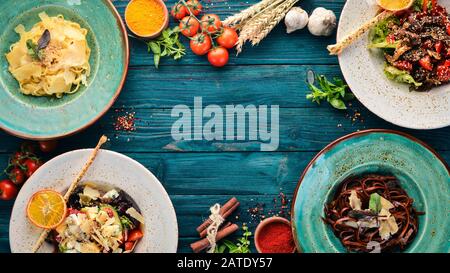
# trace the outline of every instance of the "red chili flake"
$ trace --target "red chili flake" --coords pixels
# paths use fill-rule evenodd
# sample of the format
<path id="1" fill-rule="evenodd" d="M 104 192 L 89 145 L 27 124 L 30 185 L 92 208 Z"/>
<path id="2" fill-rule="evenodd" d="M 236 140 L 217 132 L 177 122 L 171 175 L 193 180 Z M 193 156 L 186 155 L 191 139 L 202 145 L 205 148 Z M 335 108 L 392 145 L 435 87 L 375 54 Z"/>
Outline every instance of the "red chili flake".
<path id="1" fill-rule="evenodd" d="M 132 131 L 136 131 L 135 123 L 136 119 L 135 116 L 135 112 L 126 112 L 122 115 L 117 116 L 114 125 L 114 129 L 117 131 L 125 131 L 129 132 Z M 116 112 L 121 112 L 120 110 L 116 110 Z"/>

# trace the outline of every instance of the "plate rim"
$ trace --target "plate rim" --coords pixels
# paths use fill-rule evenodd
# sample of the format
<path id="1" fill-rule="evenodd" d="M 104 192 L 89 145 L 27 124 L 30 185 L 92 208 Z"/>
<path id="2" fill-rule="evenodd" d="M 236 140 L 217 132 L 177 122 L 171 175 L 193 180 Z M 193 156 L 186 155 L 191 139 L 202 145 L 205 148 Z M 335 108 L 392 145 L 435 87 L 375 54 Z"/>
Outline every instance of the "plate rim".
<path id="1" fill-rule="evenodd" d="M 369 111 L 385 121 L 390 123 L 404 128 L 420 130 L 428 130 L 441 129 L 450 126 L 450 121 L 447 123 L 439 125 L 435 125 L 427 127 L 425 126 L 416 126 L 402 123 L 394 120 L 388 116 L 386 117 L 383 112 L 378 112 L 373 110 L 374 106 L 369 106 L 360 99 L 360 95 L 354 93 L 359 102 L 365 106 Z M 339 67 L 346 83 L 348 83 L 348 75 L 346 76 L 342 68 L 343 64 L 342 56 L 343 55 L 339 54 L 337 55 Z M 340 19 L 338 25 L 336 33 L 336 39 L 342 36 L 343 29 L 341 19 Z M 350 4 L 351 0 L 345 2 L 340 15 L 340 18 L 342 18 L 342 16 Z M 363 40 L 363 37 L 358 38 Z M 349 86 L 350 90 L 352 88 Z"/>
<path id="2" fill-rule="evenodd" d="M 295 214 L 295 205 L 300 187 L 307 173 L 311 168 L 318 158 L 342 142 L 355 137 L 360 136 L 368 135 L 374 133 L 383 133 L 396 135 L 404 137 L 422 146 L 428 150 L 443 164 L 446 169 L 448 174 L 450 175 L 450 166 L 438 152 L 433 148 L 429 145 L 423 141 L 409 134 L 400 131 L 387 129 L 369 129 L 367 130 L 359 131 L 348 134 L 341 137 L 333 141 L 327 145 L 313 157 L 313 158 L 308 164 L 302 173 L 298 182 L 296 186 L 292 200 L 291 208 L 290 212 L 291 216 L 291 228 L 295 245 L 297 250 L 301 253 L 303 252 L 302 248 L 301 248 L 296 235 Z"/>
<path id="3" fill-rule="evenodd" d="M 91 126 L 99 120 L 112 106 L 115 103 L 121 92 L 128 74 L 130 58 L 130 50 L 128 34 L 127 30 L 120 14 L 112 2 L 108 0 L 101 0 L 109 9 L 112 13 L 115 18 L 123 37 L 123 41 L 122 45 L 124 46 L 123 50 L 125 54 L 124 55 L 124 70 L 119 84 L 113 96 L 110 100 L 108 104 L 95 116 L 88 122 L 78 128 L 71 130 L 67 132 L 53 135 L 39 136 L 34 135 L 21 132 L 7 127 L 0 124 L 0 129 L 13 136 L 25 139 L 38 141 L 42 141 L 58 139 L 71 136 L 85 130 L 86 129 Z"/>
<path id="4" fill-rule="evenodd" d="M 173 214 L 171 218 L 174 218 L 170 221 L 174 221 L 175 243 L 173 247 L 170 251 L 172 253 L 176 253 L 178 249 L 179 239 L 179 235 L 178 220 L 175 208 L 171 199 L 167 191 L 164 187 L 159 179 L 148 169 L 138 161 L 126 155 L 122 154 L 118 152 L 105 149 L 99 149 L 99 154 L 103 153 L 122 158 L 129 161 L 139 167 L 142 171 L 146 173 L 152 177 L 157 181 L 156 186 L 164 193 L 163 198 L 166 199 L 168 205 L 170 209 L 170 213 Z M 66 152 L 55 157 L 45 163 L 43 166 L 36 171 L 40 172 L 44 171 L 45 167 L 48 163 L 52 163 L 52 161 L 56 161 L 65 156 L 68 156 L 72 154 L 78 153 L 82 154 L 87 152 L 88 153 L 93 151 L 93 148 L 88 148 L 84 149 L 79 149 Z M 16 197 L 11 211 L 11 215 L 8 228 L 9 234 L 8 239 L 11 253 L 14 253 L 12 249 L 11 231 L 12 227 L 11 223 L 14 210 L 17 210 L 16 203 L 17 198 Z"/>

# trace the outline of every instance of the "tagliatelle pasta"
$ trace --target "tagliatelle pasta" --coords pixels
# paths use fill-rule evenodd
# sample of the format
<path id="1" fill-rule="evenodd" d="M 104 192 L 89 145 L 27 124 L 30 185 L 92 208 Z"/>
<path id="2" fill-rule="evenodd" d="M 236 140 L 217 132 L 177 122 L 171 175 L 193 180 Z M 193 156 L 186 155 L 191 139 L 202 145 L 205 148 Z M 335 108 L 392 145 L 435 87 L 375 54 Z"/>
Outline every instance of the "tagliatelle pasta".
<path id="1" fill-rule="evenodd" d="M 20 36 L 20 40 L 11 46 L 10 52 L 6 56 L 9 63 L 9 71 L 19 83 L 22 94 L 37 96 L 55 96 L 60 98 L 65 94 L 71 94 L 77 92 L 82 84 L 87 86 L 87 78 L 90 74 L 90 67 L 89 60 L 91 51 L 88 45 L 86 37 L 88 30 L 83 28 L 78 24 L 64 19 L 62 15 L 50 17 L 45 13 L 39 13 L 41 21 L 34 25 L 30 31 L 26 31 L 24 25 L 18 25 L 15 30 Z M 51 38 L 48 44 L 45 48 L 40 49 L 39 58 L 33 55 L 29 44 L 38 45 L 39 40 L 43 34 L 48 29 Z"/>

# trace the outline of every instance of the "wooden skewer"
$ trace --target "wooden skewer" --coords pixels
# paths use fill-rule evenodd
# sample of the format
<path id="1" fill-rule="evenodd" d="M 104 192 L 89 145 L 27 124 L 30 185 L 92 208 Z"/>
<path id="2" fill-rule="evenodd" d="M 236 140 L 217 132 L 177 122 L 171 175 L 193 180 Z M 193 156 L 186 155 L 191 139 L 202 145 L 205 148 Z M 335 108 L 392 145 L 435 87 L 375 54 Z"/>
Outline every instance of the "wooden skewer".
<path id="1" fill-rule="evenodd" d="M 337 55 L 343 51 L 341 50 L 343 50 L 349 46 L 359 38 L 370 29 L 378 23 L 394 14 L 392 11 L 387 11 L 385 10 L 369 21 L 364 24 L 359 28 L 334 45 L 329 45 L 327 48 L 331 55 Z"/>
<path id="2" fill-rule="evenodd" d="M 69 198 L 73 191 L 86 173 L 89 168 L 92 164 L 96 157 L 101 146 L 107 141 L 107 137 L 103 135 L 100 139 L 97 145 L 92 152 L 88 160 L 80 172 L 71 184 L 64 197 L 65 202 L 67 202 Z M 43 230 L 39 238 L 34 245 L 31 252 L 35 253 L 40 247 L 47 237 L 50 231 L 50 229 L 45 229 L 47 230 Z"/>

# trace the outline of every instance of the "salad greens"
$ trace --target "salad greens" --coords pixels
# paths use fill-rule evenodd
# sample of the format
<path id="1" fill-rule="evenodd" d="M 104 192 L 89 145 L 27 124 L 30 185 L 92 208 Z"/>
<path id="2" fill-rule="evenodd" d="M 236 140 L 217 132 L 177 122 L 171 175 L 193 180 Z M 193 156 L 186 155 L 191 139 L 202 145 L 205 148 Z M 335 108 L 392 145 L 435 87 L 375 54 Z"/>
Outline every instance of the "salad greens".
<path id="1" fill-rule="evenodd" d="M 324 75 L 316 76 L 319 86 L 317 87 L 310 83 L 308 83 L 311 93 L 306 96 L 307 99 L 320 104 L 324 100 L 330 103 L 334 108 L 338 109 L 343 110 L 347 109 L 345 102 L 354 99 L 354 96 L 348 88 L 342 79 L 334 78 L 334 82 L 329 81 Z"/>
<path id="2" fill-rule="evenodd" d="M 389 42 L 387 38 L 389 34 L 389 30 L 388 26 L 390 23 L 399 24 L 398 18 L 392 16 L 377 24 L 369 33 L 369 39 L 370 41 L 369 48 L 391 49 L 395 49 L 399 43 L 398 41 L 393 42 Z"/>
<path id="3" fill-rule="evenodd" d="M 370 196 L 369 205 L 369 209 L 373 212 L 378 214 L 381 210 L 381 196 L 377 193 L 372 193 Z"/>
<path id="4" fill-rule="evenodd" d="M 415 81 L 413 77 L 406 71 L 398 69 L 393 66 L 389 65 L 386 64 L 386 65 L 384 69 L 384 73 L 388 79 L 393 80 L 400 83 L 404 83 L 413 84 L 417 87 L 418 87 L 422 86 L 422 83 Z"/>

